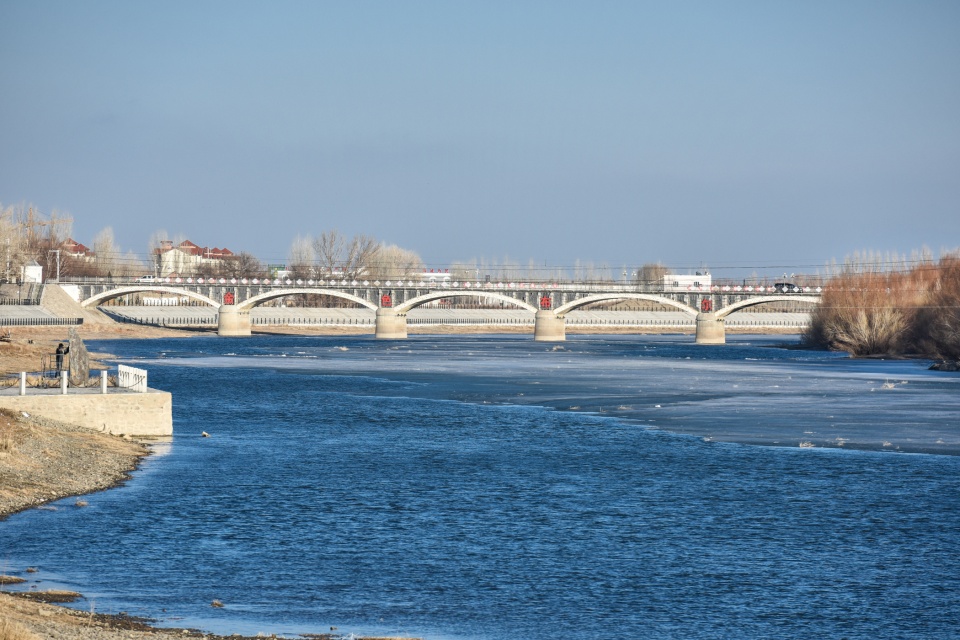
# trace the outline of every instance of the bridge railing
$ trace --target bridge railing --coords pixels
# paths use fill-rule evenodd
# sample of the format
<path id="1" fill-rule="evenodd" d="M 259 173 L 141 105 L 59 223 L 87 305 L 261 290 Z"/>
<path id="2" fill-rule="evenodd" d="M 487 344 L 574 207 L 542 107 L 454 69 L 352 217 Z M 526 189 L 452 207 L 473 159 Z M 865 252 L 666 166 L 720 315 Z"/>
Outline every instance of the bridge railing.
<path id="1" fill-rule="evenodd" d="M 79 277 L 61 279 L 62 284 L 120 286 L 133 286 L 140 284 L 167 287 L 216 286 L 263 286 L 285 288 L 381 289 L 385 288 L 438 290 L 442 289 L 491 291 L 514 290 L 544 290 L 649 293 L 770 293 L 820 293 L 823 289 L 820 285 L 798 286 L 779 286 L 762 283 L 736 284 L 717 283 L 710 286 L 663 287 L 633 282 L 626 283 L 609 281 L 550 279 L 546 280 L 524 279 L 501 279 L 488 281 L 440 279 L 338 279 L 247 278 L 193 277 L 136 278 Z"/>

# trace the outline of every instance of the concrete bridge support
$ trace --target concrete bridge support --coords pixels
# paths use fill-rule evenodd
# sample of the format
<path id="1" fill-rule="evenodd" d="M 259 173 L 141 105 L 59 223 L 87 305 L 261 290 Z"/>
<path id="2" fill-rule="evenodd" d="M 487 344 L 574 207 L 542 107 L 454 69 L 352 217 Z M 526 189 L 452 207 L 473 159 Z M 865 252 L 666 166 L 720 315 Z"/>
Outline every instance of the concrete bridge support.
<path id="1" fill-rule="evenodd" d="M 725 327 L 723 318 L 717 318 L 716 313 L 712 312 L 707 313 L 699 312 L 696 318 L 696 344 L 710 344 L 714 345 L 725 344 Z"/>
<path id="2" fill-rule="evenodd" d="M 381 307 L 377 309 L 376 313 L 375 328 L 375 335 L 376 339 L 406 339 L 408 336 L 407 332 L 406 313 L 400 313 L 392 308 Z"/>
<path id="3" fill-rule="evenodd" d="M 565 340 L 565 319 L 557 316 L 553 311 L 542 309 L 537 311 L 535 318 L 535 341 L 547 341 L 556 342 Z"/>
<path id="4" fill-rule="evenodd" d="M 251 336 L 251 322 L 249 309 L 240 310 L 236 305 L 230 305 L 222 304 L 218 310 L 218 335 L 228 337 L 244 337 Z"/>

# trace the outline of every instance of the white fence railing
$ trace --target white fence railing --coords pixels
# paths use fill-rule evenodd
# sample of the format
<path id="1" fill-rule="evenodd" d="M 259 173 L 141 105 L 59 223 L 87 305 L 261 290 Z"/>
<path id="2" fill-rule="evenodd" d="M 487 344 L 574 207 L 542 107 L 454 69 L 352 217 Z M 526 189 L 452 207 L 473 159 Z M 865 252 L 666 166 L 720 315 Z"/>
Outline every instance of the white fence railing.
<path id="1" fill-rule="evenodd" d="M 145 370 L 125 365 L 118 365 L 118 387 L 142 393 L 147 392 L 147 371 Z"/>

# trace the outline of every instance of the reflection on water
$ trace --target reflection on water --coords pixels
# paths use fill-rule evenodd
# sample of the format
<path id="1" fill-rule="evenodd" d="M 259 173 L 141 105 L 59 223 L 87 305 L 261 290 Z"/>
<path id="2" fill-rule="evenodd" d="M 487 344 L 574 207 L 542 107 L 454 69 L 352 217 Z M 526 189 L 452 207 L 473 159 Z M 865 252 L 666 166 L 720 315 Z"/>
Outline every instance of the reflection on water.
<path id="1" fill-rule="evenodd" d="M 724 347 L 696 347 L 689 337 L 575 337 L 560 345 L 535 344 L 528 336 L 442 336 L 387 343 L 366 338 L 259 337 L 248 340 L 202 339 L 98 343 L 97 348 L 142 360 L 153 386 L 174 392 L 175 437 L 165 454 L 148 459 L 132 483 L 89 498 L 89 508 L 19 514 L 0 526 L 0 543 L 13 566 L 37 566 L 96 600 L 98 610 L 112 610 L 225 632 L 319 632 L 335 625 L 343 632 L 461 638 L 954 637 L 960 629 L 956 549 L 960 536 L 960 456 L 904 455 L 903 451 L 958 451 L 958 378 L 926 371 L 923 363 L 864 361 L 770 346 L 781 339 L 737 338 Z M 745 446 L 724 440 L 782 446 Z"/>

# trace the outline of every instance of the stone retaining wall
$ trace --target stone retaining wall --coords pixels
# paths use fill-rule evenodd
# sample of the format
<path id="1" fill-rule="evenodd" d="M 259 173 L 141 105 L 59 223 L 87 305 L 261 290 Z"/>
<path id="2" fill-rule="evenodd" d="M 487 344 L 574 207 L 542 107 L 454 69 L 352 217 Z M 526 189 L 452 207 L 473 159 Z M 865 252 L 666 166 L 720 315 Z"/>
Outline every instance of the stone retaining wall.
<path id="1" fill-rule="evenodd" d="M 35 393 L 25 396 L 0 394 L 0 407 L 21 411 L 66 423 L 116 435 L 127 435 L 133 437 L 163 437 L 172 435 L 172 396 L 169 392 L 150 390 L 145 393 L 114 393 L 103 395 L 99 393 L 71 393 L 67 395 L 59 395 L 59 390 L 55 393 Z"/>

